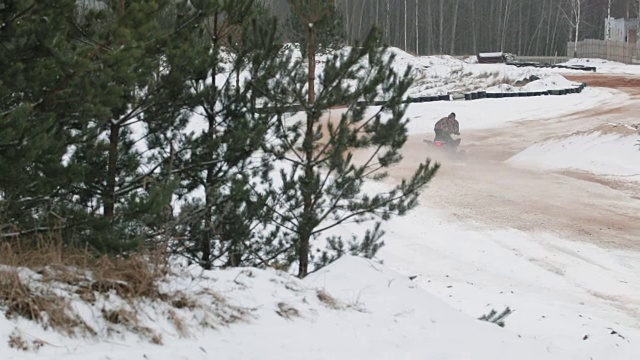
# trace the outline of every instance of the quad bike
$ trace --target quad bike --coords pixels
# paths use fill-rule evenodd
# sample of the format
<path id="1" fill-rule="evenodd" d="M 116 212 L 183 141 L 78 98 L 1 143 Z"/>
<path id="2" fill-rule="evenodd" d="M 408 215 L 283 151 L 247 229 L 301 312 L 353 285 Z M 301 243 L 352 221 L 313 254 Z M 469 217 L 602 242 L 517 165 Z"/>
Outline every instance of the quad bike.
<path id="1" fill-rule="evenodd" d="M 461 139 L 457 139 L 452 142 L 436 141 L 429 140 L 425 139 L 424 142 L 428 144 L 428 149 L 443 153 L 449 157 L 458 160 L 462 161 L 466 161 L 466 152 L 463 150 L 458 150 Z"/>

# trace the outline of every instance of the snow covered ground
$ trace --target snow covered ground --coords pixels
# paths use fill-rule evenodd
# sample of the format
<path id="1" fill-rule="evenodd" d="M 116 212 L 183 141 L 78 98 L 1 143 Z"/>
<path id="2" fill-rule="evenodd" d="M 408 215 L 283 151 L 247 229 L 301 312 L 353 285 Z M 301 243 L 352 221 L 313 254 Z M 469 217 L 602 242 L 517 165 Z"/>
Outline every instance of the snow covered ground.
<path id="1" fill-rule="evenodd" d="M 617 104 L 623 104 L 629 97 L 628 95 L 616 90 L 604 88 L 585 88 L 582 93 L 559 96 L 550 96 L 515 98 L 485 99 L 470 101 L 434 102 L 411 104 L 407 112 L 407 117 L 411 119 L 408 130 L 413 134 L 432 133 L 434 122 L 454 111 L 463 131 L 496 128 L 502 127 L 522 121 L 529 121 L 547 118 L 551 116 L 559 117 L 598 106 L 609 106 Z"/>
<path id="2" fill-rule="evenodd" d="M 564 169 L 585 171 L 596 174 L 626 179 L 640 180 L 640 160 L 638 144 L 640 143 L 640 129 L 626 125 L 612 124 L 606 124 L 590 131 L 573 134 L 535 144 L 511 158 L 508 162 L 517 166 L 544 170 L 559 169 Z"/>
<path id="3" fill-rule="evenodd" d="M 571 65 L 596 66 L 596 73 L 607 74 L 622 74 L 640 76 L 640 65 L 630 65 L 618 62 L 601 59 L 585 58 L 575 58 L 577 59 L 572 59 L 562 64 L 567 65 Z M 584 71 L 578 70 L 574 71 L 563 69 L 554 69 L 555 71 L 562 72 L 580 72 L 584 73 Z"/>
<path id="4" fill-rule="evenodd" d="M 537 231 L 525 232 L 461 220 L 445 209 L 429 206 L 429 188 L 421 198 L 422 205 L 403 218 L 396 218 L 385 224 L 385 244 L 378 257 L 384 264 L 347 256 L 301 281 L 276 270 L 238 269 L 208 272 L 189 267 L 162 285 L 166 291 L 180 291 L 210 305 L 192 313 L 186 310 L 179 313 L 189 327 L 189 338 L 179 330 L 168 309 L 153 303 L 141 303 L 135 311 L 141 315 L 142 325 L 161 335 L 164 345 L 156 345 L 121 328 L 121 335 L 98 331 L 99 336 L 71 339 L 23 319 L 0 317 L 0 353 L 3 359 L 206 359 L 221 357 L 228 359 L 399 359 L 639 359 L 640 347 L 640 253 L 620 249 L 613 250 L 560 238 L 547 232 L 542 224 Z M 631 100 L 630 96 L 616 90 L 588 87 L 580 94 L 553 96 L 412 104 L 408 111 L 410 136 L 430 134 L 436 120 L 454 110 L 461 122 L 462 133 L 507 127 L 519 122 L 556 118 L 593 108 L 620 106 Z M 639 153 L 629 127 L 563 134 L 530 146 L 509 160 L 507 165 L 537 170 L 558 169 L 577 169 L 607 176 L 628 177 L 640 172 Z M 568 85 L 555 71 L 469 63 L 444 56 L 414 58 L 399 51 L 398 70 L 409 64 L 416 66 L 418 78 L 411 96 L 486 88 L 535 76 L 542 79 L 523 86 L 538 89 Z M 101 311 L 114 305 L 107 297 L 91 306 L 73 302 L 86 321 L 99 330 L 107 326 Z M 492 310 L 501 311 L 508 306 L 515 312 L 505 319 L 505 328 L 476 319 Z M 24 351 L 13 349 L 7 340 L 19 337 L 38 350 Z M 637 68 L 618 64 L 605 64 L 614 73 L 633 74 Z M 351 224 L 334 229 L 343 234 L 362 233 L 361 225 Z M 38 281 L 37 274 L 30 274 L 30 281 Z"/>
<path id="5" fill-rule="evenodd" d="M 386 244 L 379 255 L 387 265 L 407 275 L 417 275 L 416 283 L 470 316 L 475 316 L 493 309 L 500 310 L 507 306 L 515 311 L 506 321 L 506 328 L 519 334 L 547 342 L 558 348 L 592 359 L 635 359 L 640 352 L 640 334 L 638 316 L 640 312 L 640 283 L 637 274 L 640 269 L 640 254 L 621 251 L 605 250 L 592 245 L 570 242 L 544 232 L 542 227 L 539 233 L 526 233 L 514 230 L 494 230 L 479 224 L 458 222 L 449 215 L 422 207 L 404 218 L 394 220 L 387 233 Z"/>
<path id="6" fill-rule="evenodd" d="M 588 359 L 574 356 L 546 341 L 537 341 L 491 323 L 479 321 L 459 312 L 419 287 L 409 279 L 373 261 L 347 256 L 302 280 L 274 270 L 236 269 L 209 272 L 191 268 L 182 279 L 191 279 L 190 283 L 180 282 L 172 285 L 195 294 L 198 289 L 210 289 L 209 298 L 201 293 L 199 298 L 222 304 L 211 310 L 210 317 L 220 321 L 216 328 L 206 327 L 190 329 L 197 338 L 182 338 L 160 310 L 149 304 L 139 306 L 146 326 L 162 335 L 167 346 L 145 344 L 133 335 L 111 336 L 107 341 L 102 333 L 102 340 L 66 339 L 52 332 L 40 329 L 24 321 L 16 322 L 0 319 L 0 335 L 17 338 L 29 344 L 39 344 L 39 351 L 17 352 L 9 347 L 7 342 L 0 342 L 0 351 L 5 359 L 207 359 L 224 354 L 224 359 L 394 359 L 398 358 L 411 359 L 430 357 L 441 359 L 494 359 L 503 357 L 525 359 Z M 233 312 L 240 318 L 231 322 Z M 185 321 L 202 320 L 185 317 Z"/>
<path id="7" fill-rule="evenodd" d="M 506 91 L 510 92 L 564 89 L 580 85 L 566 79 L 559 75 L 543 69 L 509 66 L 502 64 L 478 64 L 456 58 L 448 55 L 416 57 L 397 48 L 390 48 L 388 52 L 396 57 L 392 67 L 400 74 L 404 73 L 408 66 L 412 67 L 412 76 L 415 82 L 406 95 L 413 97 L 440 95 L 455 92 L 459 93 L 486 90 L 491 92 Z M 318 56 L 317 61 L 317 72 L 322 73 L 327 56 Z M 299 51 L 294 51 L 294 57 L 300 57 Z"/>

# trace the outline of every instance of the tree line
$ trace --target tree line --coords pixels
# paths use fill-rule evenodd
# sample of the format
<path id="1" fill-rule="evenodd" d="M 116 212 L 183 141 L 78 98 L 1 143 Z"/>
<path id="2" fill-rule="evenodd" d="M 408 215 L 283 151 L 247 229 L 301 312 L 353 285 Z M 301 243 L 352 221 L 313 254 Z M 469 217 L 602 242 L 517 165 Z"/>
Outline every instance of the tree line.
<path id="1" fill-rule="evenodd" d="M 631 18 L 638 17 L 640 1 L 633 0 L 351 0 L 334 0 L 344 17 L 344 29 L 350 44 L 362 39 L 373 24 L 383 28 L 384 40 L 388 44 L 419 55 L 443 54 L 458 55 L 469 55 L 485 52 L 503 51 L 525 56 L 544 56 L 567 55 L 567 42 L 575 40 L 576 24 L 579 24 L 578 39 L 605 39 L 605 20 L 609 13 L 616 18 Z M 285 18 L 289 9 L 287 0 L 267 0 L 273 11 L 281 18 Z M 574 13 L 579 8 L 579 14 Z"/>
<path id="2" fill-rule="evenodd" d="M 290 0 L 292 12 L 288 29 L 280 28 L 263 2 L 250 0 L 62 0 L 45 4 L 28 0 L 5 0 L 0 9 L 0 243 L 28 246 L 47 240 L 61 241 L 66 248 L 85 248 L 97 254 L 125 255 L 144 249 L 161 247 L 207 269 L 231 266 L 275 267 L 304 275 L 346 253 L 372 257 L 382 244 L 382 222 L 415 208 L 419 195 L 439 168 L 427 159 L 415 169 L 414 175 L 380 192 L 363 191 L 364 182 L 384 180 L 387 169 L 402 160 L 400 150 L 407 139 L 404 97 L 412 81 L 408 71 L 400 74 L 392 70 L 393 57 L 384 51 L 382 32 L 372 28 L 357 49 L 339 50 L 325 62 L 323 74 L 315 78 L 315 56 L 337 39 L 337 9 L 324 0 Z M 371 227 L 357 236 L 345 238 L 333 230 L 351 222 L 370 222 Z M 305 44 L 303 57 L 280 36 L 297 32 Z M 369 109 L 365 103 L 378 99 L 383 88 L 385 105 Z M 346 109 L 330 120 L 329 110 L 338 106 Z M 302 107 L 302 112 L 290 113 L 292 103 Z"/>

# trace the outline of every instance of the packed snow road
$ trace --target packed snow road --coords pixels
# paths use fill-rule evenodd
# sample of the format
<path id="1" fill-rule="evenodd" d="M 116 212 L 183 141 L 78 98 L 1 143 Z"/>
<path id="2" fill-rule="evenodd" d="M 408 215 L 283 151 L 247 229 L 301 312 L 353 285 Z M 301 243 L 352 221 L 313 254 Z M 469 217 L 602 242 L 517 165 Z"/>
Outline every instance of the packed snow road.
<path id="1" fill-rule="evenodd" d="M 536 98 L 496 99 L 411 106 L 408 112 L 411 124 L 403 162 L 390 172 L 393 181 L 410 176 L 413 168 L 428 156 L 442 162 L 442 167 L 420 199 L 421 205 L 406 216 L 385 224 L 385 243 L 379 256 L 387 265 L 407 275 L 417 276 L 415 282 L 451 305 L 475 318 L 493 309 L 501 311 L 506 305 L 517 311 L 507 319 L 507 329 L 526 336 L 549 341 L 561 348 L 595 359 L 635 359 L 640 351 L 640 253 L 640 169 L 640 153 L 634 145 L 640 137 L 632 125 L 638 122 L 636 115 L 640 109 L 640 85 L 618 87 L 614 76 L 603 76 L 609 87 L 596 87 L 603 84 L 586 81 L 591 87 L 581 94 Z M 428 154 L 423 140 L 433 138 L 433 124 L 452 110 L 459 115 L 462 137 L 461 148 L 467 151 L 467 162 L 460 163 L 435 154 Z M 624 339 L 615 335 L 623 332 Z"/>
<path id="2" fill-rule="evenodd" d="M 427 154 L 423 138 L 431 138 L 431 134 L 411 134 L 404 153 L 405 161 L 391 172 L 397 178 L 408 176 L 416 163 L 430 156 L 442 162 L 443 166 L 423 196 L 422 204 L 444 210 L 462 220 L 469 220 L 495 228 L 510 228 L 528 232 L 551 233 L 566 239 L 581 240 L 607 247 L 640 250 L 640 181 L 629 181 L 622 177 L 612 177 L 585 170 L 560 168 L 548 171 L 512 166 L 508 160 L 534 144 L 550 139 L 566 137 L 579 132 L 589 132 L 608 123 L 633 125 L 640 122 L 636 114 L 640 113 L 640 77 L 592 76 L 574 76 L 571 80 L 588 82 L 591 86 L 606 86 L 624 91 L 606 101 L 595 104 L 590 108 L 558 116 L 532 114 L 534 119 L 515 122 L 487 129 L 464 129 L 473 119 L 458 115 L 462 134 L 461 148 L 467 151 L 467 163 L 453 162 L 436 154 Z M 517 112 L 518 108 L 507 110 L 509 99 L 500 106 L 487 107 L 485 117 L 495 117 L 506 111 Z M 614 162 L 619 155 L 610 153 L 604 155 Z M 457 103 L 450 103 L 450 108 L 455 112 Z M 639 150 L 630 143 L 628 151 Z M 554 161 L 550 159 L 538 159 L 544 163 Z M 543 105 L 539 113 L 546 113 Z"/>

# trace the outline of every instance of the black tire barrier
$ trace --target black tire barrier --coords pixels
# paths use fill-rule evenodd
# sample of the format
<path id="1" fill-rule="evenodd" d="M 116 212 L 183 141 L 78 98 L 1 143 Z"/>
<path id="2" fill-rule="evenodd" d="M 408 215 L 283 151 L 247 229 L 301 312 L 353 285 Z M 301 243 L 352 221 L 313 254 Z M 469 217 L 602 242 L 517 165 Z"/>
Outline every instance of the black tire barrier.
<path id="1" fill-rule="evenodd" d="M 464 93 L 464 100 L 469 101 L 481 99 L 489 99 L 515 97 L 530 97 L 537 96 L 562 95 L 580 93 L 587 87 L 587 83 L 581 83 L 577 86 L 564 89 L 545 90 L 543 91 L 507 92 L 503 93 L 480 91 L 468 93 Z M 444 95 L 437 95 L 408 98 L 401 103 L 419 103 L 439 101 L 451 101 L 451 95 L 446 94 Z M 358 105 L 379 106 L 384 106 L 387 102 L 383 100 L 377 100 L 372 102 L 360 101 L 357 102 Z M 291 105 L 284 112 L 300 112 L 306 109 L 300 105 Z M 267 112 L 272 107 L 265 107 L 257 110 L 260 112 Z"/>
<path id="2" fill-rule="evenodd" d="M 525 62 L 521 62 L 516 61 L 512 62 L 508 62 L 505 64 L 520 67 L 524 67 L 547 68 L 557 68 L 575 70 L 587 71 L 596 72 L 597 68 L 593 66 L 573 65 L 567 65 L 553 64 L 543 63 Z"/>
<path id="3" fill-rule="evenodd" d="M 472 92 L 463 94 L 465 101 L 469 101 L 481 99 L 505 98 L 518 97 L 532 97 L 537 96 L 562 95 L 580 93 L 588 86 L 584 83 L 581 83 L 577 86 L 564 89 L 559 89 L 536 91 L 506 92 L 488 92 L 484 91 Z M 451 95 L 437 95 L 439 96 L 418 97 L 407 100 L 406 102 L 415 103 L 434 101 L 451 101 Z"/>

